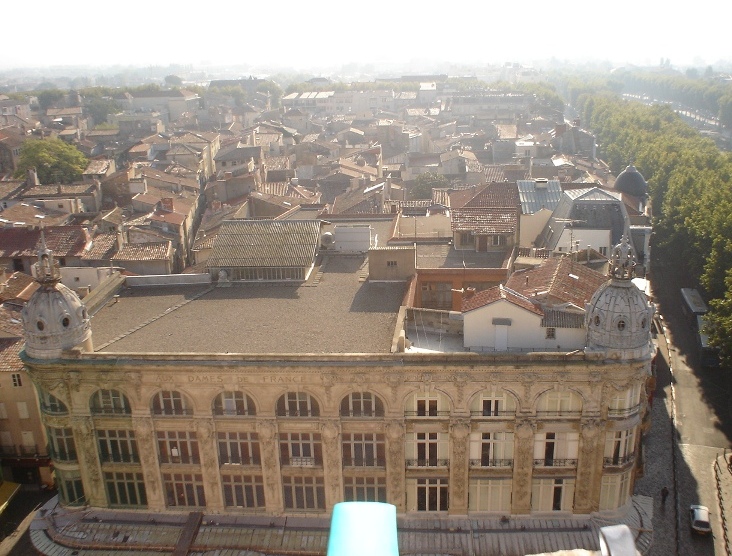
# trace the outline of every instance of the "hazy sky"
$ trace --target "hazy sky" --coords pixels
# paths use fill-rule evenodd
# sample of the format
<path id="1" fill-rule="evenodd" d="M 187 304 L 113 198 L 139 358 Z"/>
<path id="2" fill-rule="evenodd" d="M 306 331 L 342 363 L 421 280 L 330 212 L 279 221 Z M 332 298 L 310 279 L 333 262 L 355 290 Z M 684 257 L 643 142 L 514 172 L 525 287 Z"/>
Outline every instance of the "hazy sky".
<path id="1" fill-rule="evenodd" d="M 732 16 L 731 0 L 698 0 L 681 9 L 657 0 L 557 0 L 429 2 L 416 3 L 409 0 L 354 0 L 201 2 L 160 0 L 113 2 L 74 0 L 65 3 L 37 0 L 29 4 L 16 1 L 2 7 L 0 68 L 116 64 L 141 66 L 179 64 L 219 64 L 278 65 L 300 69 L 332 67 L 352 62 L 381 65 L 428 60 L 478 64 L 555 59 L 562 61 L 608 60 L 617 65 L 628 63 L 657 65 L 662 57 L 677 66 L 710 64 L 732 58 L 732 46 L 726 32 Z"/>

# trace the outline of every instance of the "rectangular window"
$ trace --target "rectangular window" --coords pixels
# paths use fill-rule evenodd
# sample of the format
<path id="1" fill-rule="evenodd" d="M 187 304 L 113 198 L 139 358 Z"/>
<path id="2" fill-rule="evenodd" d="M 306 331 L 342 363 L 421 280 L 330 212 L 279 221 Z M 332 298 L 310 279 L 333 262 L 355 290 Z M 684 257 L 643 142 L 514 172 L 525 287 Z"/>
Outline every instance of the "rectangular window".
<path id="1" fill-rule="evenodd" d="M 548 327 L 547 329 L 546 327 L 546 339 L 556 339 L 556 329 L 552 327 Z"/>
<path id="2" fill-rule="evenodd" d="M 157 438 L 160 463 L 167 463 L 196 464 L 200 463 L 198 443 L 194 432 L 184 431 L 157 431 Z"/>
<path id="3" fill-rule="evenodd" d="M 605 475 L 602 477 L 600 497 L 600 503 L 599 507 L 600 511 L 607 510 L 614 510 L 622 506 L 627 502 L 630 492 L 630 478 L 631 470 L 619 475 Z"/>
<path id="4" fill-rule="evenodd" d="M 252 508 L 265 508 L 264 490 L 262 477 L 258 475 L 225 475 L 222 476 L 222 483 L 225 507 Z"/>
<path id="5" fill-rule="evenodd" d="M 509 467 L 513 465 L 513 451 L 514 435 L 510 432 L 485 432 L 481 433 L 472 433 L 470 440 L 470 465 L 473 467 Z"/>
<path id="6" fill-rule="evenodd" d="M 7 419 L 7 412 L 6 407 L 4 402 L 0 402 L 0 419 Z"/>
<path id="7" fill-rule="evenodd" d="M 14 387 L 21 387 L 22 385 L 22 381 L 21 374 L 19 373 L 14 373 L 11 375 L 12 381 L 13 388 Z"/>
<path id="8" fill-rule="evenodd" d="M 282 479 L 283 483 L 284 505 L 285 509 L 296 510 L 325 510 L 325 502 L 324 481 L 322 477 L 302 477 L 296 476 L 292 477 L 284 476 Z"/>
<path id="9" fill-rule="evenodd" d="M 342 443 L 343 467 L 377 466 L 381 467 L 385 466 L 385 443 L 383 434 L 371 433 L 344 433 Z"/>
<path id="10" fill-rule="evenodd" d="M 206 507 L 206 501 L 204 491 L 202 475 L 198 474 L 172 473 L 164 473 L 163 476 L 164 489 L 168 507 Z"/>
<path id="11" fill-rule="evenodd" d="M 577 465 L 579 437 L 579 433 L 575 432 L 547 432 L 535 434 L 534 455 L 534 465 L 541 467 L 573 467 Z"/>
<path id="12" fill-rule="evenodd" d="M 383 477 L 344 477 L 344 501 L 357 501 L 386 502 L 386 479 Z"/>
<path id="13" fill-rule="evenodd" d="M 60 499 L 63 505 L 74 506 L 86 505 L 86 500 L 82 481 L 77 472 L 67 472 L 56 469 L 56 483 L 58 487 Z"/>
<path id="14" fill-rule="evenodd" d="M 135 463 L 139 462 L 139 456 L 134 431 L 128 430 L 98 430 L 97 435 L 100 460 L 104 463 Z"/>
<path id="15" fill-rule="evenodd" d="M 105 472 L 104 476 L 109 505 L 113 507 L 122 506 L 147 507 L 145 486 L 142 473 L 130 472 Z"/>
<path id="16" fill-rule="evenodd" d="M 416 433 L 407 433 L 406 442 L 406 450 L 407 466 L 412 467 L 444 467 L 448 465 L 449 436 L 447 433 L 429 432 L 418 432 Z"/>
<path id="17" fill-rule="evenodd" d="M 412 509 L 418 511 L 447 511 L 449 507 L 448 488 L 448 479 L 430 478 L 432 479 L 424 479 L 408 480 L 408 506 Z"/>
<path id="18" fill-rule="evenodd" d="M 322 465 L 322 450 L 320 434 L 302 433 L 280 433 L 280 442 L 281 464 L 285 465 L 303 467 L 312 467 L 318 465 Z"/>
<path id="19" fill-rule="evenodd" d="M 604 454 L 604 465 L 622 465 L 629 462 L 634 454 L 635 445 L 634 442 L 634 429 L 610 432 L 606 433 L 606 438 Z"/>
<path id="20" fill-rule="evenodd" d="M 47 430 L 50 450 L 52 458 L 61 461 L 76 461 L 77 458 L 73 433 L 71 428 L 57 428 L 49 427 Z"/>
<path id="21" fill-rule="evenodd" d="M 387 267 L 397 267 L 397 261 L 393 260 L 389 260 L 388 262 L 387 260 Z"/>
<path id="22" fill-rule="evenodd" d="M 18 401 L 20 402 L 16 402 L 16 403 L 18 414 L 19 419 L 28 419 L 29 417 L 27 402 L 23 401 Z"/>
<path id="23" fill-rule="evenodd" d="M 532 490 L 531 505 L 532 511 L 540 511 L 544 512 L 555 511 L 571 511 L 574 495 L 574 490 L 575 480 L 568 478 L 563 479 L 559 478 L 556 479 L 548 478 L 546 479 L 534 479 L 532 485 Z"/>
<path id="24" fill-rule="evenodd" d="M 216 435 L 218 440 L 219 462 L 222 465 L 227 464 L 256 465 L 260 465 L 260 453 L 257 433 L 239 432 L 220 432 Z"/>
<path id="25" fill-rule="evenodd" d="M 490 511 L 511 512 L 511 489 L 512 483 L 511 479 L 471 479 L 469 486 L 469 510 L 474 511 Z"/>

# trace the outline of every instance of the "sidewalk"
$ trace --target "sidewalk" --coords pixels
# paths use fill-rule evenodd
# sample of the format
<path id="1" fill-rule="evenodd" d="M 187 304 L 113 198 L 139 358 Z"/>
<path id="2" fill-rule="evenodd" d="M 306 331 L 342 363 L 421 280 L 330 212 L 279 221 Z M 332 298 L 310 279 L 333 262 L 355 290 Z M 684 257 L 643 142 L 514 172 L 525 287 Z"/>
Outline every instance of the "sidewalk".
<path id="1" fill-rule="evenodd" d="M 728 556 L 732 556 L 732 540 L 730 528 L 732 525 L 732 451 L 719 456 L 716 460 L 714 466 L 714 471 L 717 484 L 717 489 L 720 509 L 720 513 L 722 520 L 724 539 L 726 552 Z"/>

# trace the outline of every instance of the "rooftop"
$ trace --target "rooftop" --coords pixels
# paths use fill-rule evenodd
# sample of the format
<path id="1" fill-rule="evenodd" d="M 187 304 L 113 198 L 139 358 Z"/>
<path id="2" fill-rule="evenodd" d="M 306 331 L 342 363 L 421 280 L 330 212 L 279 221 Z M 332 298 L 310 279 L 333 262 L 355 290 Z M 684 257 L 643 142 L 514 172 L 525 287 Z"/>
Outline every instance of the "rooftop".
<path id="1" fill-rule="evenodd" d="M 399 309 L 406 287 L 404 283 L 372 283 L 360 281 L 366 257 L 337 255 L 324 258 L 308 283 L 301 285 L 293 283 L 234 283 L 228 288 L 207 285 L 128 287 L 119 292 L 119 298 L 106 304 L 91 320 L 95 349 L 103 352 L 222 353 L 390 353 Z"/>

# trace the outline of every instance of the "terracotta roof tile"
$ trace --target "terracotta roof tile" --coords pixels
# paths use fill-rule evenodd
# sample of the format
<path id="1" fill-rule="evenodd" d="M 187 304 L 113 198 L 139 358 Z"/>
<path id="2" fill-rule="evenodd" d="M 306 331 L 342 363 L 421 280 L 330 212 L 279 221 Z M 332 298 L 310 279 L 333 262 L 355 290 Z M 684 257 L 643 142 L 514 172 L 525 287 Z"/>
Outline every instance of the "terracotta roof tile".
<path id="1" fill-rule="evenodd" d="M 45 241 L 47 248 L 51 250 L 56 257 L 77 256 L 82 256 L 88 240 L 86 230 L 81 226 L 53 226 L 44 228 Z M 22 228 L 0 228 L 0 258 L 14 258 L 26 256 L 33 256 L 37 254 L 41 244 L 41 231 Z"/>
<path id="2" fill-rule="evenodd" d="M 171 255 L 171 243 L 167 241 L 165 242 L 152 242 L 136 244 L 125 244 L 112 258 L 113 261 L 142 261 L 165 260 L 169 259 Z"/>
<path id="3" fill-rule="evenodd" d="M 505 300 L 515 305 L 538 315 L 543 316 L 543 312 L 541 308 L 525 297 L 501 285 L 500 285 L 476 293 L 470 297 L 464 298 L 462 304 L 462 312 L 464 313 L 493 303 L 500 300 Z"/>
<path id="4" fill-rule="evenodd" d="M 24 367 L 19 357 L 19 355 L 25 343 L 23 339 L 2 338 L 0 341 L 0 372 L 15 372 L 22 371 Z"/>
<path id="5" fill-rule="evenodd" d="M 470 231 L 476 234 L 510 234 L 516 231 L 518 220 L 517 208 L 464 208 L 452 210 L 452 231 Z"/>

